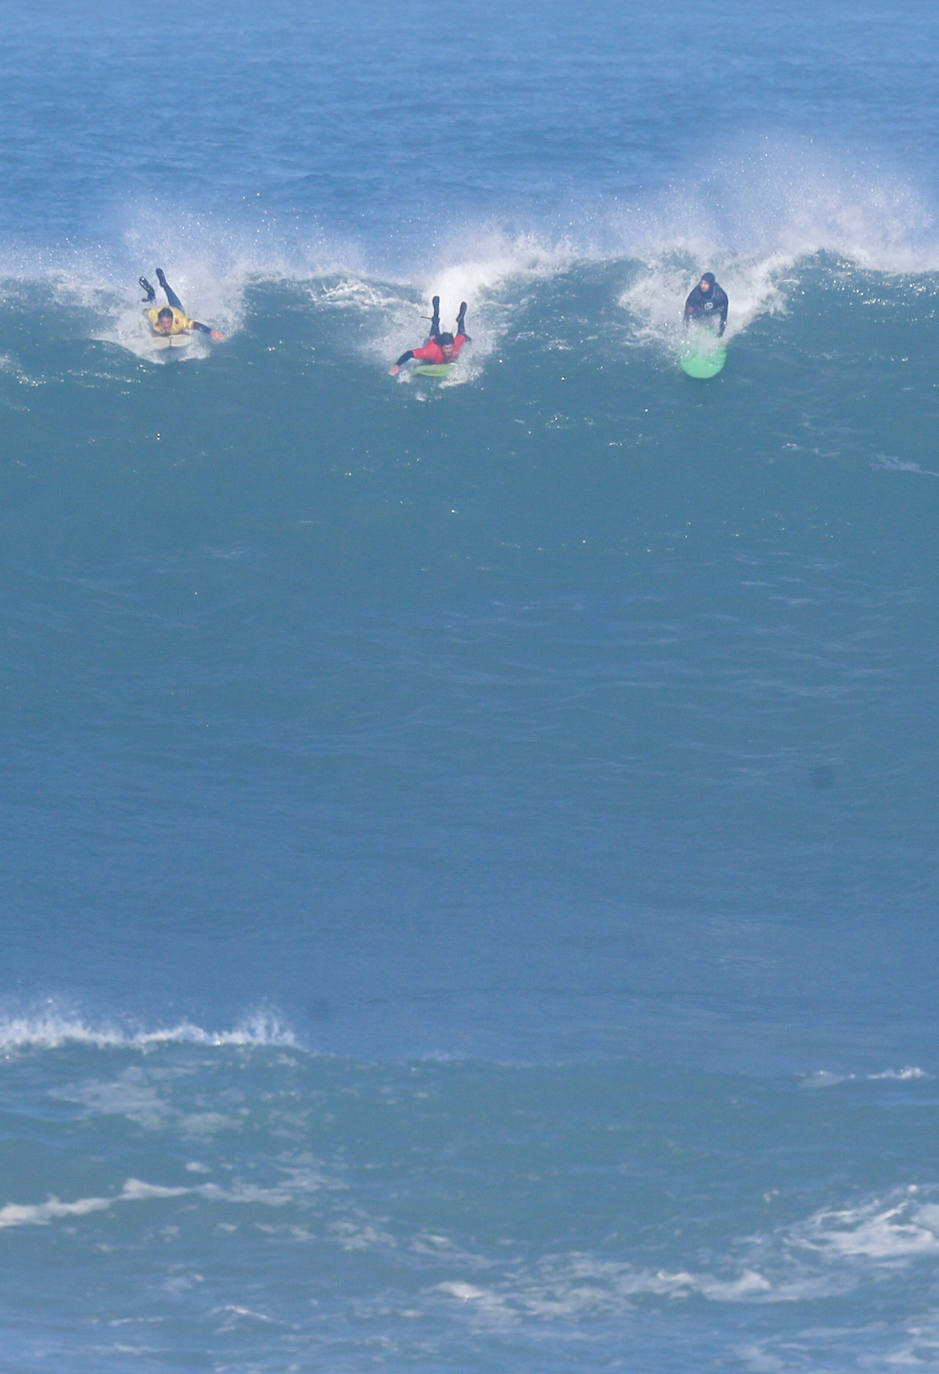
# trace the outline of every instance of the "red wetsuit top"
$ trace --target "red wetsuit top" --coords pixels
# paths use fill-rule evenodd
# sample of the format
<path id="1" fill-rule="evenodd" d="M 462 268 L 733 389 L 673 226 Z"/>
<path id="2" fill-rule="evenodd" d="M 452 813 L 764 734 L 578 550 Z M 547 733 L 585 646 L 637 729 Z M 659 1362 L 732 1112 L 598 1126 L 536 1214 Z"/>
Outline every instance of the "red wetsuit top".
<path id="1" fill-rule="evenodd" d="M 434 363 L 441 363 L 446 361 L 442 348 L 436 341 L 430 340 L 424 346 L 410 351 L 410 356 L 423 361 Z M 461 333 L 454 336 L 452 358 L 449 360 L 455 359 L 462 347 L 468 340 L 468 336 Z"/>

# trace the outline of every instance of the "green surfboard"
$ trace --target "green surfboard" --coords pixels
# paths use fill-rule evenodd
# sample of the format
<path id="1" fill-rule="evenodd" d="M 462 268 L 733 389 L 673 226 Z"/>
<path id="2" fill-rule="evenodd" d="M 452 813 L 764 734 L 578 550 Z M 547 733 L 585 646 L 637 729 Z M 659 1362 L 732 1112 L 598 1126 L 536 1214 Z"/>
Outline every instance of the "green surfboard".
<path id="1" fill-rule="evenodd" d="M 680 365 L 687 376 L 698 379 L 710 379 L 722 371 L 726 360 L 726 346 L 709 330 L 697 329 L 689 332 L 679 354 Z"/>
<path id="2" fill-rule="evenodd" d="M 429 363 L 415 366 L 412 371 L 416 375 L 442 378 L 449 375 L 454 365 L 453 363 Z"/>

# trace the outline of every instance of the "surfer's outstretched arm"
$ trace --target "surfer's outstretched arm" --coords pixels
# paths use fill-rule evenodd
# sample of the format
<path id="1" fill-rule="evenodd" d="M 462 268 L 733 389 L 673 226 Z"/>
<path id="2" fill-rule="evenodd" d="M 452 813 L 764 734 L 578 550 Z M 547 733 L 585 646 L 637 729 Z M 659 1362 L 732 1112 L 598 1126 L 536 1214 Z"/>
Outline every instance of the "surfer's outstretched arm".
<path id="1" fill-rule="evenodd" d="M 413 358 L 414 354 L 413 350 L 408 350 L 403 353 L 391 367 L 389 374 L 393 376 L 397 374 L 403 364 Z"/>
<path id="2" fill-rule="evenodd" d="M 437 344 L 440 332 L 439 297 L 435 295 L 432 299 L 432 306 L 433 312 L 430 322 L 430 330 L 425 344 L 420 352 L 421 358 L 428 355 L 423 351 L 431 343 Z M 402 365 L 419 354 L 409 349 L 401 355 L 389 370 L 389 375 L 396 376 Z"/>

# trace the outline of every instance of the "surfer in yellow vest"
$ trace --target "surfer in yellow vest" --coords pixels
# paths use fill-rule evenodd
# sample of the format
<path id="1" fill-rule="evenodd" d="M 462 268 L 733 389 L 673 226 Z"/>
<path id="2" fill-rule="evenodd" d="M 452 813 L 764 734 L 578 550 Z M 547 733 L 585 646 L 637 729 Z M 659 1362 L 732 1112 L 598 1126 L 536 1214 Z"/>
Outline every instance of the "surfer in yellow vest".
<path id="1" fill-rule="evenodd" d="M 221 332 L 186 316 L 178 298 L 166 280 L 163 269 L 157 267 L 156 272 L 158 281 L 166 296 L 168 304 L 163 307 L 154 307 L 144 312 L 154 334 L 161 335 L 175 335 L 197 331 L 208 335 L 215 342 L 223 341 L 224 336 Z M 146 293 L 144 299 L 147 304 L 155 301 L 155 290 L 145 277 L 140 277 L 139 283 Z"/>
<path id="2" fill-rule="evenodd" d="M 710 328 L 717 324 L 717 337 L 723 337 L 726 328 L 729 303 L 727 295 L 717 282 L 712 272 L 705 272 L 687 298 L 684 309 L 684 323 L 707 324 Z"/>

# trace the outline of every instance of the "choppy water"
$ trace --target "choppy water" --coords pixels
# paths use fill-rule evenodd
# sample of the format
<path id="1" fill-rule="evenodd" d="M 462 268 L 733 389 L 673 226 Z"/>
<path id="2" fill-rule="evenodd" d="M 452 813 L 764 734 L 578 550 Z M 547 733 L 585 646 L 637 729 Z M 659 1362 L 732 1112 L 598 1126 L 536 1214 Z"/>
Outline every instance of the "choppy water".
<path id="1" fill-rule="evenodd" d="M 828 3 L 820 10 L 535 6 L 303 8 L 165 5 L 157 16 L 56 4 L 6 18 L 0 253 L 6 333 L 0 341 L 4 974 L 0 988 L 0 1319 L 8 1367 L 20 1372 L 265 1370 L 749 1372 L 939 1370 L 935 962 L 937 233 L 930 6 Z M 709 266 L 731 296 L 728 366 L 713 382 L 693 383 L 676 366 L 683 296 Z M 227 335 L 172 359 L 147 347 L 135 279 L 161 265 L 191 314 Z M 392 359 L 421 340 L 434 291 L 448 326 L 464 298 L 473 342 L 446 383 L 386 375 Z"/>

